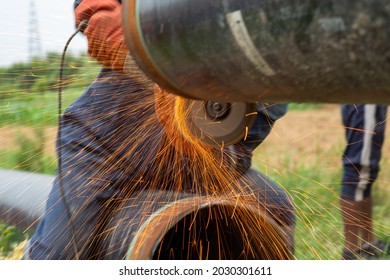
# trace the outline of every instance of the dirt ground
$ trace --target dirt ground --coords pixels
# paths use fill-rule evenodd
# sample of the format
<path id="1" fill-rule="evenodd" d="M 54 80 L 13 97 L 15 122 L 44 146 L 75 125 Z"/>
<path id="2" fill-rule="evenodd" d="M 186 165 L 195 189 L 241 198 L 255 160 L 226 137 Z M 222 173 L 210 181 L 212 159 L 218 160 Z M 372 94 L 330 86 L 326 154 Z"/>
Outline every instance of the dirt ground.
<path id="1" fill-rule="evenodd" d="M 265 149 L 270 146 L 277 151 L 287 150 L 291 149 L 297 152 L 305 154 L 312 154 L 319 151 L 319 146 L 321 151 L 328 151 L 334 147 L 334 145 L 344 140 L 344 128 L 341 123 L 340 105 L 330 105 L 323 105 L 321 108 L 313 110 L 295 111 L 290 111 L 284 117 L 277 121 L 271 133 L 263 144 Z"/>
<path id="2" fill-rule="evenodd" d="M 35 133 L 35 129 L 41 129 L 39 128 L 30 127 L 10 126 L 0 127 L 0 150 L 14 149 L 18 149 L 18 143 L 17 139 L 19 136 L 23 137 L 27 137 L 32 139 L 36 138 Z M 45 150 L 47 154 L 55 155 L 55 140 L 57 131 L 56 127 L 47 127 L 43 129 L 44 133 L 45 145 Z"/>

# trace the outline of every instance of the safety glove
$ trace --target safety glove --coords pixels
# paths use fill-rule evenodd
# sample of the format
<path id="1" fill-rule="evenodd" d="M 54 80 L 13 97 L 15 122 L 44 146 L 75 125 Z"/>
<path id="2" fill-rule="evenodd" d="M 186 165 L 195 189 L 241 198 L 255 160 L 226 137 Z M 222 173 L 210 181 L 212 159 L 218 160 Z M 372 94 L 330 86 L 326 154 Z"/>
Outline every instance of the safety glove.
<path id="1" fill-rule="evenodd" d="M 83 21 L 88 21 L 88 24 L 84 32 L 88 40 L 88 52 L 90 56 L 94 58 L 104 66 L 105 68 L 120 72 L 125 72 L 129 70 L 125 67 L 127 59 L 129 60 L 133 70 L 139 71 L 134 62 L 129 55 L 129 50 L 125 42 L 122 26 L 122 5 L 116 0 L 102 0 L 98 1 L 94 0 L 84 0 L 79 2 L 75 9 L 76 27 Z"/>

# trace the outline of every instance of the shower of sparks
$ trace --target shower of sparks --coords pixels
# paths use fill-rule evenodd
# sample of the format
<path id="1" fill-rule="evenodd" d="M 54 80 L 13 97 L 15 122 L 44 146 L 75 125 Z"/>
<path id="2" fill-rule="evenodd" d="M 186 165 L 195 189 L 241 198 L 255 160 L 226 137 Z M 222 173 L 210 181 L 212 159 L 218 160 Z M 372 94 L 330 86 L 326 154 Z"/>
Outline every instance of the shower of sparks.
<path id="1" fill-rule="evenodd" d="M 185 100 L 153 87 L 142 75 L 135 77 L 136 83 L 125 83 L 114 93 L 100 90 L 92 93 L 95 103 L 82 109 L 85 120 L 65 132 L 64 137 L 79 135 L 74 141 L 63 146 L 64 160 L 63 176 L 67 194 L 66 199 L 70 205 L 76 232 L 77 258 L 100 258 L 211 259 L 282 259 L 291 258 L 291 237 L 292 232 L 289 208 L 290 200 L 278 199 L 282 193 L 275 183 L 258 171 L 243 176 L 235 167 L 236 162 L 228 147 L 211 148 L 194 137 L 187 126 L 189 108 L 185 108 Z M 286 156 L 286 163 L 282 166 L 268 161 L 267 166 L 282 176 L 295 181 L 277 182 L 294 200 L 297 222 L 294 254 L 302 256 L 308 254 L 319 259 L 327 259 L 330 255 L 338 257 L 343 234 L 338 202 L 338 193 L 333 186 L 339 182 L 329 182 L 327 178 L 312 178 L 305 174 L 297 172 L 294 165 L 303 161 L 306 155 L 300 155 L 292 160 L 293 153 Z M 0 108 L 3 118 L 11 118 L 20 108 L 14 107 L 33 94 L 0 87 L 0 95 L 6 96 Z M 47 108 L 56 104 L 44 95 L 35 116 L 43 118 Z M 41 156 L 45 151 L 43 144 L 18 164 L 23 165 Z M 57 243 L 66 242 L 64 254 L 72 252 L 74 246 L 60 234 Z M 70 76 L 73 84 L 85 82 L 85 77 L 80 73 Z M 31 71 L 25 75 L 45 82 L 47 77 Z M 88 212 L 91 203 L 99 203 L 99 212 Z M 380 226 L 378 231 L 385 234 L 389 232 L 390 226 L 385 224 Z M 34 124 L 28 134 L 34 135 L 34 129 L 40 129 L 46 125 Z M 64 115 L 68 120 L 73 117 L 74 111 L 71 107 Z M 104 95 L 111 95 L 110 103 L 100 101 Z M 6 73 L 1 73 L 0 80 L 8 80 Z M 31 120 L 23 118 L 22 123 L 26 127 Z M 323 206 L 324 199 L 332 200 L 329 205 Z M 49 85 L 46 89 L 55 89 L 57 85 Z M 258 165 L 267 164 L 259 158 Z M 13 120 L 7 124 L 2 126 L 13 126 Z M 77 70 L 77 64 L 68 67 Z M 44 130 L 46 135 L 55 132 Z M 6 132 L 1 137 L 10 138 Z M 280 201 L 279 205 L 275 205 L 272 201 Z M 322 228 L 319 223 L 329 225 Z M 18 76 L 21 80 L 27 77 Z"/>

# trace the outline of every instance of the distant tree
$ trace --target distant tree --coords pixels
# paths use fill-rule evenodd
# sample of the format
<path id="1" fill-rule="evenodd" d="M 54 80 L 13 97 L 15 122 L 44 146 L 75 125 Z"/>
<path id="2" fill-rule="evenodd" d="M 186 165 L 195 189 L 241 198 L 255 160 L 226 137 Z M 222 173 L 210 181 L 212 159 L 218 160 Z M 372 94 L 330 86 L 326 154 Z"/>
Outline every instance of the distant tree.
<path id="1" fill-rule="evenodd" d="M 55 52 L 49 52 L 44 58 L 33 58 L 31 61 L 23 63 L 17 63 L 5 68 L 0 68 L 0 99 L 6 98 L 10 92 L 14 93 L 18 91 L 25 92 L 25 93 L 32 92 L 36 93 L 51 90 L 56 90 L 58 87 L 58 80 L 59 68 L 62 54 Z M 94 80 L 100 66 L 94 61 L 84 54 L 76 55 L 69 53 L 66 57 L 63 72 L 64 87 L 85 87 Z"/>

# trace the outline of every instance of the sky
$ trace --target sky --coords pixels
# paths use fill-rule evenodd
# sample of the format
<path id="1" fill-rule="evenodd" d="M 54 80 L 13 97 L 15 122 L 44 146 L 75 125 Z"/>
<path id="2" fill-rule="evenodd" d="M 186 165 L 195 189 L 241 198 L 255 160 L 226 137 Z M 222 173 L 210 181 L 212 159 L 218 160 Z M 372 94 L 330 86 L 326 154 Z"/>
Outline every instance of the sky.
<path id="1" fill-rule="evenodd" d="M 1 0 L 0 13 L 0 66 L 8 66 L 14 63 L 28 61 L 29 31 L 30 13 L 30 2 L 34 2 L 36 18 L 38 23 L 38 29 L 40 37 L 41 46 L 43 54 L 52 51 L 61 52 L 68 38 L 75 30 L 73 6 L 74 0 Z M 76 54 L 87 51 L 87 42 L 84 36 L 80 34 L 72 42 L 68 50 Z"/>

